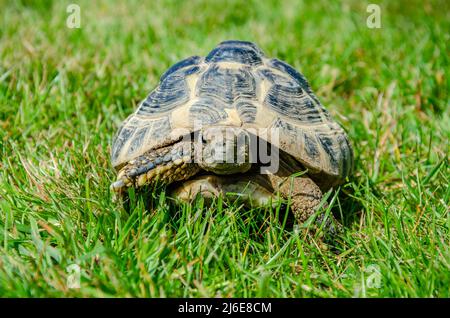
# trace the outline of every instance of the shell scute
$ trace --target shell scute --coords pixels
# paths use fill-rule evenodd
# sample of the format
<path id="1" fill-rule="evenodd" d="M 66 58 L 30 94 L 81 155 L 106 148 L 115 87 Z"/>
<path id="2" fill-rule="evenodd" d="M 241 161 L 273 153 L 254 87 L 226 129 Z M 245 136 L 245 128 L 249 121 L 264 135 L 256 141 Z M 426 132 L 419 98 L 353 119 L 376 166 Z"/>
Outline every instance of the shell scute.
<path id="1" fill-rule="evenodd" d="M 298 82 L 303 88 L 309 87 L 309 85 L 305 77 L 291 66 L 288 64 L 278 59 L 274 58 L 269 60 L 268 63 L 269 66 L 274 68 L 284 73 L 288 74 Z"/>
<path id="2" fill-rule="evenodd" d="M 135 132 L 136 128 L 134 127 L 130 127 L 122 126 L 120 130 L 118 132 L 114 140 L 112 151 L 112 161 L 115 162 L 118 158 L 120 154 L 120 153 L 123 149 L 124 144 L 128 142 L 132 134 Z"/>
<path id="3" fill-rule="evenodd" d="M 339 150 L 340 150 L 336 145 L 334 141 L 335 139 L 330 136 L 323 134 L 318 133 L 320 134 L 317 134 L 317 139 L 318 139 L 321 146 L 329 160 L 328 161 L 331 169 L 334 173 L 334 174 L 338 175 L 340 170 L 339 163 L 340 159 L 339 157 L 340 153 Z"/>
<path id="4" fill-rule="evenodd" d="M 198 56 L 192 56 L 180 61 L 173 65 L 161 76 L 160 80 L 161 82 L 168 76 L 183 68 L 194 65 L 198 65 L 202 61 L 202 57 Z"/>
<path id="5" fill-rule="evenodd" d="M 227 118 L 227 114 L 224 109 L 228 106 L 219 99 L 206 96 L 197 99 L 195 103 L 190 107 L 189 112 L 189 119 L 191 123 L 198 122 L 207 125 L 214 124 L 218 122 Z"/>
<path id="6" fill-rule="evenodd" d="M 237 69 L 223 68 L 215 64 L 213 64 L 202 74 L 197 85 L 196 91 L 197 89 L 196 95 L 202 97 L 207 97 L 218 98 L 223 102 L 225 107 L 232 107 L 232 104 L 238 99 L 243 98 L 256 99 L 256 83 L 254 78 L 251 74 L 249 68 L 241 68 Z"/>
<path id="7" fill-rule="evenodd" d="M 269 90 L 265 99 L 264 104 L 279 113 L 290 118 L 303 122 L 314 123 L 319 123 L 323 121 L 320 113 L 304 90 L 299 86 L 293 86 L 295 87 L 274 84 Z"/>
<path id="8" fill-rule="evenodd" d="M 130 145 L 128 148 L 128 153 L 131 154 L 137 151 L 142 145 L 147 132 L 149 131 L 149 127 L 141 127 L 143 128 L 139 128 L 134 135 L 132 141 L 131 139 Z"/>
<path id="9" fill-rule="evenodd" d="M 200 71 L 200 66 L 194 65 L 177 70 L 165 76 L 158 87 L 142 102 L 137 111 L 137 114 L 142 115 L 151 115 L 162 112 L 167 112 L 184 103 L 189 99 L 190 91 L 185 78 Z"/>
<path id="10" fill-rule="evenodd" d="M 206 62 L 236 62 L 244 64 L 253 66 L 262 64 L 262 53 L 253 43 L 241 41 L 226 41 L 221 43 L 209 53 L 205 59 Z"/>
<path id="11" fill-rule="evenodd" d="M 238 101 L 235 106 L 239 115 L 239 116 L 243 123 L 254 123 L 256 118 L 257 110 L 258 112 L 257 107 L 254 103 L 247 101 Z"/>

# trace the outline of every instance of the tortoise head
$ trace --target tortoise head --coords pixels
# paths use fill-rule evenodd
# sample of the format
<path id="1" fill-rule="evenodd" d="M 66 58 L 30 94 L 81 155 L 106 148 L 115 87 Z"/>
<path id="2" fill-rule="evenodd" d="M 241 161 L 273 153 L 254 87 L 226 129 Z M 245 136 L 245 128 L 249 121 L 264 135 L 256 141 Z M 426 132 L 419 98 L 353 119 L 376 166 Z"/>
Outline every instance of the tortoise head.
<path id="1" fill-rule="evenodd" d="M 242 173 L 247 171 L 251 168 L 250 153 L 250 137 L 248 132 L 240 128 L 225 126 L 203 128 L 199 139 L 201 146 L 196 148 L 196 155 L 195 159 L 201 168 L 219 175 L 225 175 L 237 173 Z"/>

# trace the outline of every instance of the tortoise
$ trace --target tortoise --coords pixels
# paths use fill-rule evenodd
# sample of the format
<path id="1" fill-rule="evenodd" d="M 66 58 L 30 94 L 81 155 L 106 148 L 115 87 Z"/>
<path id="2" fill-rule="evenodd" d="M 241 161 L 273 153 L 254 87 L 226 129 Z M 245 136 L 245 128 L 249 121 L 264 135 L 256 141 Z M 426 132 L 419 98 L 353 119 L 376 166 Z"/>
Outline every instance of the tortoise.
<path id="1" fill-rule="evenodd" d="M 121 193 L 129 187 L 140 187 L 159 182 L 170 186 L 171 195 L 187 202 L 198 195 L 208 198 L 226 194 L 237 196 L 246 204 L 260 206 L 276 202 L 278 198 L 290 200 L 290 206 L 297 221 L 302 223 L 315 213 L 321 202 L 323 192 L 342 183 L 351 174 L 353 167 L 353 151 L 346 133 L 340 125 L 336 123 L 314 94 L 304 76 L 287 63 L 275 58 L 267 58 L 258 46 L 251 42 L 232 40 L 219 43 L 206 57 L 192 56 L 173 65 L 161 76 L 159 84 L 140 104 L 134 113 L 125 120 L 114 138 L 111 157 L 112 164 L 118 172 L 117 180 L 110 187 L 115 191 Z M 258 153 L 263 141 L 277 154 L 277 170 L 265 174 L 261 168 L 265 166 Z M 276 132 L 277 138 L 268 136 L 269 131 Z"/>

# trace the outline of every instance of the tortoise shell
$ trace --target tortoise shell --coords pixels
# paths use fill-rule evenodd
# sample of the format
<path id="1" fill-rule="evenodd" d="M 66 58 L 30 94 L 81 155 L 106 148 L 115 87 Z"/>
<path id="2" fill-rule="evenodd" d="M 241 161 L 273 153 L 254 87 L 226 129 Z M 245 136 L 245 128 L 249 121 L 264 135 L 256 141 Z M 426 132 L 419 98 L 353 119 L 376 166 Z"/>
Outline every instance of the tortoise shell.
<path id="1" fill-rule="evenodd" d="M 221 43 L 205 57 L 193 56 L 176 63 L 161 76 L 159 84 L 140 104 L 136 111 L 125 120 L 114 139 L 112 151 L 112 165 L 118 169 L 128 162 L 147 151 L 169 144 L 180 138 L 179 127 L 193 132 L 195 121 L 205 126 L 223 125 L 245 128 L 279 128 L 279 147 L 292 156 L 308 169 L 310 175 L 314 175 L 329 187 L 341 182 L 351 173 L 353 165 L 353 152 L 346 133 L 332 118 L 313 93 L 305 77 L 291 66 L 280 60 L 267 58 L 254 43 L 241 41 L 226 41 Z"/>

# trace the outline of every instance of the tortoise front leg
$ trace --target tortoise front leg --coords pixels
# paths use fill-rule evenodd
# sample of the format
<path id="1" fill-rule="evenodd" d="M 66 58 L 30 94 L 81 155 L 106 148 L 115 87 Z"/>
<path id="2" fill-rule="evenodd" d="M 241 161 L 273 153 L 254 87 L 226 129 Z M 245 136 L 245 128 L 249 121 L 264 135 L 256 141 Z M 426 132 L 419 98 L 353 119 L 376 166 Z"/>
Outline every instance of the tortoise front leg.
<path id="1" fill-rule="evenodd" d="M 267 175 L 273 187 L 274 191 L 278 192 L 283 199 L 290 200 L 290 207 L 297 222 L 302 224 L 308 220 L 313 215 L 317 212 L 323 196 L 322 192 L 315 182 L 306 176 L 291 177 L 281 177 L 277 175 Z M 339 229 L 332 223 L 336 223 L 332 214 L 330 215 L 323 225 L 323 228 L 326 234 L 335 235 Z M 325 211 L 317 216 L 314 223 L 317 227 L 322 226 L 325 216 Z"/>
<path id="2" fill-rule="evenodd" d="M 118 172 L 117 180 L 111 186 L 113 191 L 120 192 L 130 186 L 139 187 L 158 182 L 167 185 L 177 181 L 185 180 L 196 174 L 200 171 L 200 166 L 194 162 L 194 143 L 182 141 L 169 146 L 149 151 L 129 162 Z"/>

